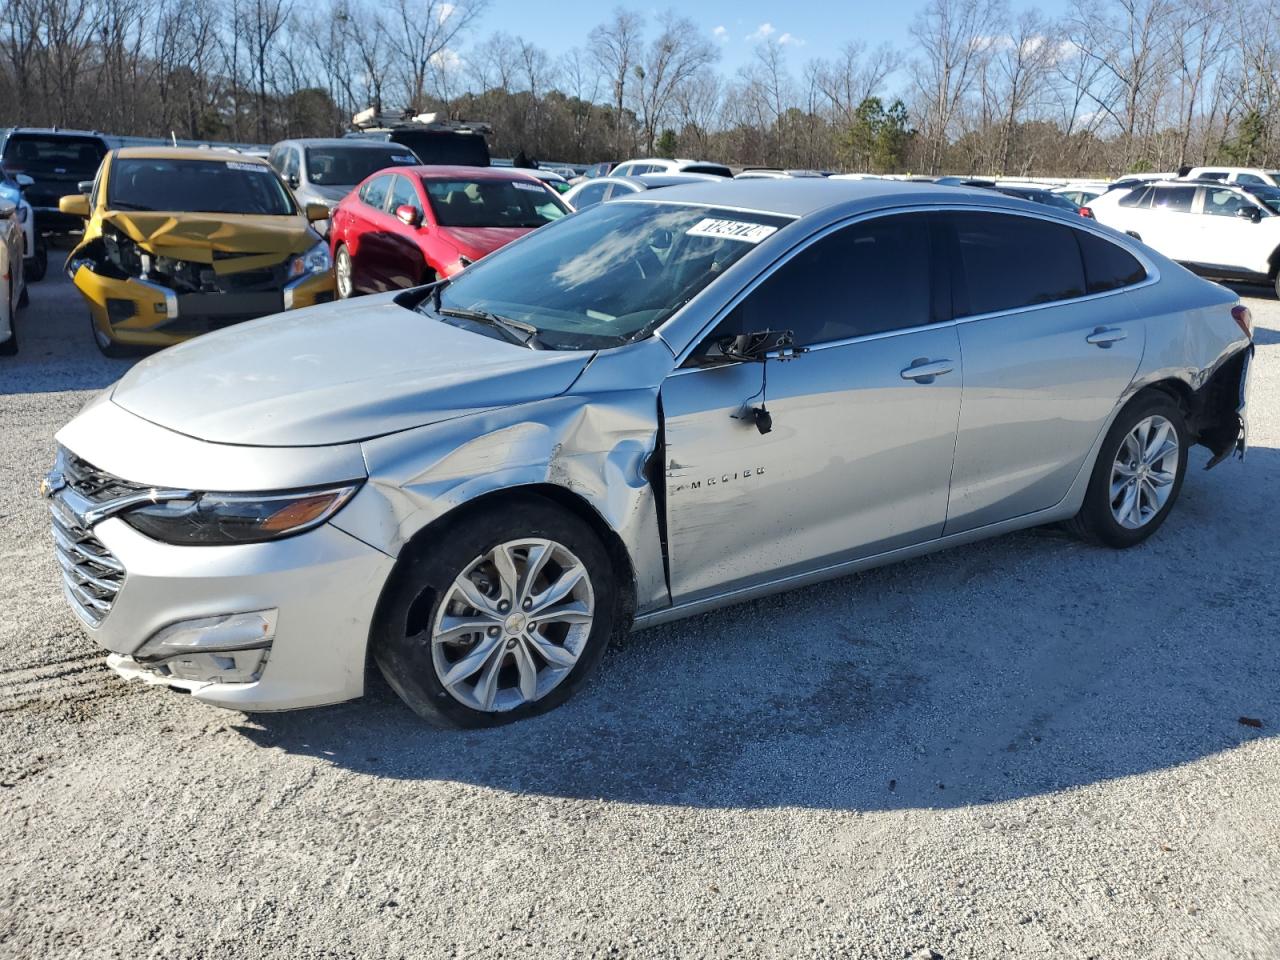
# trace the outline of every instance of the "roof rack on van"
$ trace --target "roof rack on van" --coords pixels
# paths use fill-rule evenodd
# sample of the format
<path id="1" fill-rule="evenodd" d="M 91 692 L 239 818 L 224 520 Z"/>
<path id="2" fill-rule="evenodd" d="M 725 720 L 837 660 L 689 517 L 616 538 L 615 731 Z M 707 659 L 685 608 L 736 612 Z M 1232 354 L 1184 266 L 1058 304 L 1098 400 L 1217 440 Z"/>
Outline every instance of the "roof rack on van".
<path id="1" fill-rule="evenodd" d="M 359 130 L 368 131 L 379 129 L 407 129 L 411 128 L 488 135 L 493 132 L 490 123 L 475 121 L 461 121 L 442 118 L 437 112 L 413 114 L 408 110 L 397 113 L 379 112 L 374 106 L 355 114 L 352 118 L 352 125 Z"/>

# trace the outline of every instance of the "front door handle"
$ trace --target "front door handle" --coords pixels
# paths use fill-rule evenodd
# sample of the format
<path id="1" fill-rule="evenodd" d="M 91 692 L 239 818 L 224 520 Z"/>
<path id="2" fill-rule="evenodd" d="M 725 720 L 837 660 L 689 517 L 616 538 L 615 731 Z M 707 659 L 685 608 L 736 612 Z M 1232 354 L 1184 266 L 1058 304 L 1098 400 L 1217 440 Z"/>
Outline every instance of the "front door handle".
<path id="1" fill-rule="evenodd" d="M 1113 328 L 1099 327 L 1086 337 L 1087 342 L 1105 349 L 1110 348 L 1112 344 L 1127 339 L 1127 334 L 1122 328 Z"/>
<path id="2" fill-rule="evenodd" d="M 931 383 L 939 376 L 945 375 L 953 370 L 953 363 L 949 359 L 931 360 L 927 358 L 918 358 L 909 366 L 900 372 L 902 379 L 924 384 Z"/>

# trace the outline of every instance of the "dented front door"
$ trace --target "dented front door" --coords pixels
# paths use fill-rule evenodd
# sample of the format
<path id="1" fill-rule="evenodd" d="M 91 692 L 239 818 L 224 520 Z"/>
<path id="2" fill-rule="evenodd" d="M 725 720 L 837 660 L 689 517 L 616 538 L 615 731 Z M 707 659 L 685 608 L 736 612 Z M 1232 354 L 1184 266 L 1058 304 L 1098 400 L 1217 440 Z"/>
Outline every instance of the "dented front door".
<path id="1" fill-rule="evenodd" d="M 963 376 L 955 326 L 940 326 L 814 347 L 797 359 L 678 370 L 664 384 L 666 506 L 672 593 L 678 603 L 937 538 L 944 526 Z M 765 372 L 772 431 L 763 435 L 752 419 L 734 416 L 759 405 Z M 941 358 L 950 361 L 950 370 L 932 377 L 914 375 L 912 363 Z"/>

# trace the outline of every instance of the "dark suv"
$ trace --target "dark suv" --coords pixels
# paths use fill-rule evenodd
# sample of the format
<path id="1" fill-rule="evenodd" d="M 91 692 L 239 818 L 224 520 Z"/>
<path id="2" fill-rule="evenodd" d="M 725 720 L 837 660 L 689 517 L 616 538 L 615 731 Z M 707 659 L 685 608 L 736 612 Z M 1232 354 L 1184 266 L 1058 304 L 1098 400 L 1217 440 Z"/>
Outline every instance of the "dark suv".
<path id="1" fill-rule="evenodd" d="M 96 132 L 50 129 L 14 128 L 5 137 L 0 156 L 4 171 L 10 175 L 25 174 L 34 181 L 24 192 L 33 209 L 36 229 L 39 234 L 66 234 L 80 231 L 85 224 L 81 218 L 63 214 L 58 210 L 61 196 L 79 193 L 80 182 L 94 179 L 102 159 L 111 148 L 104 136 Z"/>
<path id="2" fill-rule="evenodd" d="M 451 121 L 386 120 L 384 116 L 374 117 L 365 123 L 359 123 L 363 115 L 356 115 L 358 132 L 346 133 L 345 138 L 371 139 L 395 142 L 408 147 L 424 165 L 472 166 L 485 167 L 490 166 L 490 155 L 485 135 L 490 130 L 486 124 Z"/>

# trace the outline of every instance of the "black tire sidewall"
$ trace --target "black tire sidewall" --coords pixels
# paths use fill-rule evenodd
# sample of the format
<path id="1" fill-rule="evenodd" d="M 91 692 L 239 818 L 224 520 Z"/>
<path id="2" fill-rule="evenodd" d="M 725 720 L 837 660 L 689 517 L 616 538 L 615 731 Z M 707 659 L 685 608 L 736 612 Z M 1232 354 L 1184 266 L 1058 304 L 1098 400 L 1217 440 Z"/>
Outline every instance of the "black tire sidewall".
<path id="1" fill-rule="evenodd" d="M 1135 398 L 1115 419 L 1101 447 L 1082 511 L 1092 532 L 1104 543 L 1113 547 L 1124 548 L 1137 545 L 1155 533 L 1163 524 L 1177 501 L 1186 475 L 1190 442 L 1184 413 L 1176 401 L 1163 393 L 1152 392 Z M 1170 496 L 1157 515 L 1141 528 L 1131 529 L 1120 524 L 1112 513 L 1110 499 L 1111 472 L 1117 454 L 1125 436 L 1142 420 L 1153 415 L 1160 415 L 1173 424 L 1179 444 L 1178 469 Z"/>
<path id="2" fill-rule="evenodd" d="M 473 512 L 435 532 L 427 548 L 403 560 L 392 576 L 382 598 L 371 638 L 372 657 L 392 688 L 418 714 L 436 725 L 467 728 L 496 726 L 543 713 L 563 703 L 596 668 L 617 625 L 620 616 L 619 591 L 611 559 L 590 525 L 574 514 L 540 497 L 529 497 L 497 504 L 490 509 Z M 586 567 L 594 594 L 596 613 L 587 644 L 570 674 L 553 690 L 538 701 L 499 713 L 478 712 L 455 699 L 442 685 L 435 671 L 429 641 L 412 641 L 407 635 L 406 624 L 414 603 L 425 589 L 434 595 L 420 622 L 426 625 L 434 622 L 440 598 L 466 565 L 499 543 L 524 538 L 544 538 L 560 543 L 576 555 Z"/>

